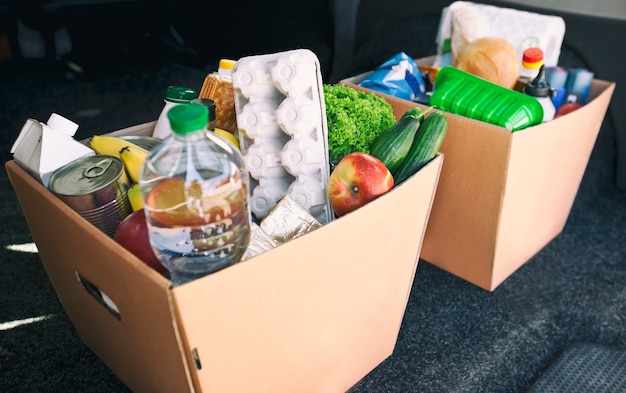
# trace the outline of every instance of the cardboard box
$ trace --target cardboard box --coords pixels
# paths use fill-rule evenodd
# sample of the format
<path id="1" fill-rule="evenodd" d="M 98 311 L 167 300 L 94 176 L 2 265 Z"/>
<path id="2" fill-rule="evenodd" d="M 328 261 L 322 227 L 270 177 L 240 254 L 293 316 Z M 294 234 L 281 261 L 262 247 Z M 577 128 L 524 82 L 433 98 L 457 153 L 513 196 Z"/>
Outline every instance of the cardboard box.
<path id="1" fill-rule="evenodd" d="M 448 132 L 440 150 L 445 159 L 421 254 L 421 258 L 490 292 L 537 253 L 563 230 L 572 206 L 615 87 L 615 83 L 594 79 L 588 102 L 583 108 L 555 120 L 512 133 L 504 128 L 448 113 Z M 424 106 L 383 94 L 376 93 L 383 96 L 392 104 L 397 115 L 414 106 Z M 372 91 L 357 85 L 368 73 L 341 81 L 360 90 Z M 417 65 L 427 65 L 431 59 L 419 59 Z"/>
<path id="2" fill-rule="evenodd" d="M 246 261 L 174 289 L 169 288 L 169 281 L 143 263 L 63 203 L 12 160 L 6 163 L 6 168 L 43 263 L 59 299 L 82 340 L 135 392 L 345 392 L 393 352 L 412 284 L 443 158 L 439 155 L 406 183 L 358 210 L 305 235 Z M 150 135 L 154 122 L 119 131 L 115 135 Z"/>

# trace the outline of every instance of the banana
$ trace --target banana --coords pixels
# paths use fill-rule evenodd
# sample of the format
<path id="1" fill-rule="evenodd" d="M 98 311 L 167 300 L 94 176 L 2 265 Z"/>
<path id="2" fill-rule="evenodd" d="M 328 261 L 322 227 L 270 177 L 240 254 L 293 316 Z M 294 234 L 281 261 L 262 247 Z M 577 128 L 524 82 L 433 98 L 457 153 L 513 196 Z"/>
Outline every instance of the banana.
<path id="1" fill-rule="evenodd" d="M 139 146 L 127 140 L 118 137 L 103 135 L 93 135 L 89 141 L 89 146 L 98 154 L 112 155 L 116 157 L 121 158 L 119 152 L 126 146 L 133 145 L 139 148 L 144 149 Z"/>
<path id="2" fill-rule="evenodd" d="M 239 140 L 231 133 L 227 131 L 220 128 L 214 128 L 214 133 L 222 137 L 230 142 L 238 149 L 240 149 L 240 147 Z"/>
<path id="3" fill-rule="evenodd" d="M 135 211 L 140 210 L 143 206 L 143 201 L 139 184 L 135 183 L 127 189 L 127 194 L 132 210 Z"/>
<path id="4" fill-rule="evenodd" d="M 139 177 L 142 165 L 146 158 L 148 154 L 148 150 L 131 143 L 130 143 L 125 146 L 119 151 L 119 157 L 123 162 L 127 173 L 133 182 L 139 183 Z"/>

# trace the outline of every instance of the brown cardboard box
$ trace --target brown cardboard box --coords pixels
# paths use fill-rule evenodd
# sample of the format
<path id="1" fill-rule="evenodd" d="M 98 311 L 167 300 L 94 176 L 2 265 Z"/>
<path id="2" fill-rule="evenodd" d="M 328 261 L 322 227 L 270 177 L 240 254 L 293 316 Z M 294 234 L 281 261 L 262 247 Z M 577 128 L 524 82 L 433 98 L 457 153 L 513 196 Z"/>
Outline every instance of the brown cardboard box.
<path id="1" fill-rule="evenodd" d="M 14 161 L 6 162 L 6 168 L 43 263 L 59 299 L 82 340 L 135 392 L 316 392 L 345 392 L 393 352 L 412 284 L 444 155 L 439 155 L 405 184 L 369 204 L 308 234 L 248 260 L 172 290 L 169 281 L 137 259 L 54 196 Z M 120 131 L 114 134 L 150 135 L 154 122 Z"/>
<path id="2" fill-rule="evenodd" d="M 504 128 L 448 113 L 448 133 L 439 151 L 446 156 L 423 245 L 421 258 L 482 288 L 492 291 L 554 238 L 563 230 L 615 87 L 615 83 L 594 79 L 587 104 L 582 108 L 555 120 L 512 133 Z M 380 93 L 390 102 L 399 115 L 412 106 L 424 106 Z M 360 90 L 372 91 L 358 86 L 358 82 L 365 77 L 367 73 L 341 81 Z M 427 60 L 417 60 L 418 65 L 427 64 Z"/>

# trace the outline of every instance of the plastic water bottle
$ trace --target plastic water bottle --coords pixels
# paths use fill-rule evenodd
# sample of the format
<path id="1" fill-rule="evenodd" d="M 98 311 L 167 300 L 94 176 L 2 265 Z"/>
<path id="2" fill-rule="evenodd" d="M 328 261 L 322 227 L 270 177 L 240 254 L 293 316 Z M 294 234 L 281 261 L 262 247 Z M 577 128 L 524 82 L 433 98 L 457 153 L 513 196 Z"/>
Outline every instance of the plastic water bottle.
<path id="1" fill-rule="evenodd" d="M 249 200 L 249 174 L 245 168 L 243 157 L 238 150 L 207 130 L 208 108 L 202 104 L 195 102 L 189 104 L 174 106 L 167 114 L 174 135 L 151 150 L 142 167 L 140 183 L 151 244 L 161 262 L 169 271 L 173 287 L 177 286 L 225 268 L 240 261 L 249 243 L 251 218 Z"/>
<path id="2" fill-rule="evenodd" d="M 198 98 L 198 92 L 194 89 L 181 86 L 168 86 L 164 100 L 165 104 L 157 120 L 152 136 L 159 139 L 163 139 L 172 134 L 169 121 L 167 117 L 167 112 L 176 105 L 189 103 Z"/>
<path id="3" fill-rule="evenodd" d="M 556 111 L 552 98 L 555 92 L 550 86 L 546 78 L 544 65 L 542 65 L 537 76 L 526 85 L 523 90 L 523 93 L 537 99 L 542 106 L 543 110 L 543 115 L 542 122 L 546 122 L 553 119 Z"/>

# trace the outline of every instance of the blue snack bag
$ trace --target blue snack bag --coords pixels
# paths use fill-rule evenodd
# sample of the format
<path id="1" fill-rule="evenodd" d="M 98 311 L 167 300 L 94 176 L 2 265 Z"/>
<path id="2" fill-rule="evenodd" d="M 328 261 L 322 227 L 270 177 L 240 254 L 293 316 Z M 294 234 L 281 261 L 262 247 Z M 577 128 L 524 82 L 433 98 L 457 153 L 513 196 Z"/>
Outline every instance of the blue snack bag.
<path id="1" fill-rule="evenodd" d="M 426 94 L 426 85 L 419 69 L 412 58 L 403 52 L 399 52 L 377 68 L 367 77 L 359 83 L 359 86 L 367 88 L 407 100 L 414 101 L 422 97 Z"/>

